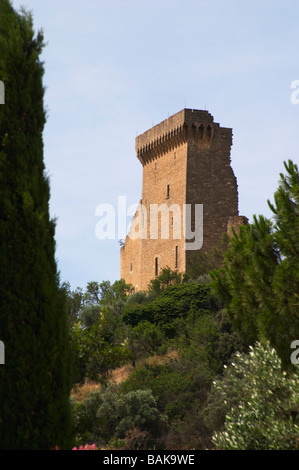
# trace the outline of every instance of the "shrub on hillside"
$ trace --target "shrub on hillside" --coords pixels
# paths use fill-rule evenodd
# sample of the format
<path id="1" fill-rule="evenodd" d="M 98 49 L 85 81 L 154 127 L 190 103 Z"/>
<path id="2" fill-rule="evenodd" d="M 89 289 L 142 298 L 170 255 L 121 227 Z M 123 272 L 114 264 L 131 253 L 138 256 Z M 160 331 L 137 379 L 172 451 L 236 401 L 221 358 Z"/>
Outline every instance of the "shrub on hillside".
<path id="1" fill-rule="evenodd" d="M 119 393 L 118 389 L 113 385 L 104 390 L 97 390 L 91 393 L 87 399 L 81 403 L 73 403 L 73 421 L 75 433 L 79 444 L 86 443 L 95 443 L 99 446 L 103 446 L 112 441 L 128 439 L 133 438 L 133 430 L 141 432 L 143 437 L 143 445 L 150 447 L 157 444 L 162 436 L 167 427 L 167 419 L 165 415 L 161 414 L 157 407 L 156 401 L 152 394 L 149 390 L 137 390 L 126 393 Z"/>
<path id="2" fill-rule="evenodd" d="M 130 306 L 124 308 L 123 321 L 127 324 L 133 327 L 137 326 L 140 322 L 145 321 L 156 324 L 163 328 L 165 333 L 169 337 L 174 337 L 176 331 L 172 323 L 176 318 L 185 317 L 192 312 L 198 312 L 215 311 L 219 307 L 211 296 L 209 285 L 202 285 L 195 283 L 187 283 L 185 284 L 176 284 L 166 287 L 154 301 L 138 306 Z"/>
<path id="3" fill-rule="evenodd" d="M 226 370 L 223 379 L 215 381 L 214 388 L 215 404 L 218 404 L 218 412 L 222 410 L 225 414 L 225 422 L 222 430 L 214 433 L 213 442 L 217 448 L 223 450 L 289 450 L 294 449 L 299 435 L 299 423 L 297 417 L 299 409 L 299 378 L 298 369 L 294 368 L 292 375 L 282 370 L 282 364 L 276 352 L 267 342 L 264 346 L 258 342 L 254 347 L 250 347 L 250 354 L 237 354 L 234 360 Z"/>

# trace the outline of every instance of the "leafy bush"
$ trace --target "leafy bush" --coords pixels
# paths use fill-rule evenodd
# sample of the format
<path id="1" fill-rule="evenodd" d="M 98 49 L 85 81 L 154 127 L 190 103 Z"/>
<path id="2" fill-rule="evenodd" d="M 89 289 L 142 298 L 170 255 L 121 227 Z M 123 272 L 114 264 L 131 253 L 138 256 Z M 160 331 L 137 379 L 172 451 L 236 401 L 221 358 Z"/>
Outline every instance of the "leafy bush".
<path id="1" fill-rule="evenodd" d="M 167 420 L 165 416 L 160 413 L 157 407 L 156 401 L 151 392 L 147 390 L 138 390 L 125 393 L 120 393 L 116 386 L 111 386 L 104 390 L 97 390 L 91 393 L 89 397 L 82 403 L 73 403 L 73 422 L 76 435 L 79 443 L 89 442 L 98 445 L 105 445 L 114 441 L 133 438 L 133 429 L 136 433 L 136 437 L 141 431 L 143 445 L 151 446 L 155 442 L 160 439 L 167 426 Z"/>
<path id="2" fill-rule="evenodd" d="M 161 273 L 154 279 L 149 282 L 148 289 L 149 295 L 154 297 L 160 295 L 161 292 L 170 285 L 179 284 L 183 282 L 185 276 L 181 273 L 176 270 L 174 271 L 167 267 L 162 269 Z"/>
<path id="3" fill-rule="evenodd" d="M 164 334 L 161 328 L 157 325 L 151 323 L 147 321 L 141 321 L 136 327 L 132 329 L 131 334 L 131 341 L 139 342 L 140 349 L 148 355 L 152 355 L 161 353 L 165 353 L 166 343 L 166 339 Z"/>
<path id="4" fill-rule="evenodd" d="M 162 412 L 164 412 L 164 408 L 169 401 L 173 397 L 177 398 L 180 391 L 185 389 L 188 385 L 187 377 L 174 369 L 171 365 L 166 363 L 167 364 L 158 364 L 154 365 L 146 364 L 135 369 L 128 379 L 123 382 L 120 386 L 122 393 L 126 393 L 138 390 L 150 390 L 157 401 L 158 408 Z"/>
<path id="5" fill-rule="evenodd" d="M 124 308 L 123 321 L 127 324 L 133 327 L 137 326 L 139 322 L 146 321 L 159 325 L 168 337 L 174 337 L 176 333 L 172 322 L 177 318 L 185 317 L 191 312 L 209 311 L 215 309 L 217 305 L 213 305 L 210 295 L 210 290 L 209 286 L 195 283 L 188 283 L 184 284 L 176 284 L 166 287 L 154 301 L 144 304 L 140 306 L 136 306 Z"/>
<path id="6" fill-rule="evenodd" d="M 299 375 L 298 370 L 294 369 L 293 374 L 287 374 L 282 368 L 281 362 L 275 350 L 270 347 L 268 343 L 264 346 L 258 342 L 254 347 L 250 347 L 250 354 L 236 354 L 235 360 L 226 369 L 223 379 L 214 382 L 214 391 L 218 397 L 218 402 L 224 403 L 226 416 L 223 430 L 215 433 L 213 437 L 213 442 L 218 449 L 225 450 L 287 450 L 294 449 L 299 436 L 299 424 L 296 418 L 299 411 Z"/>
<path id="7" fill-rule="evenodd" d="M 85 378 L 97 381 L 105 379 L 109 371 L 112 370 L 128 361 L 130 354 L 127 348 L 123 345 L 113 344 L 105 339 L 103 328 L 103 319 L 86 328 L 79 322 L 74 323 L 72 327 L 71 334 L 72 344 L 74 353 L 75 373 L 74 382 L 84 382 Z"/>
<path id="8" fill-rule="evenodd" d="M 147 292 L 145 291 L 138 291 L 133 293 L 126 298 L 125 304 L 126 308 L 134 306 L 133 307 L 139 306 L 147 302 L 150 298 Z"/>
<path id="9" fill-rule="evenodd" d="M 205 448 L 207 444 L 207 427 L 201 415 L 201 410 L 205 403 L 211 382 L 205 371 L 201 369 L 201 365 L 183 361 L 174 361 L 168 364 L 148 365 L 136 368 L 132 375 L 121 385 L 121 389 L 125 394 L 128 390 L 141 389 L 150 389 L 153 395 L 157 400 L 157 406 L 160 411 L 167 416 L 169 424 L 168 432 L 165 438 L 166 447 L 179 449 L 194 448 Z"/>

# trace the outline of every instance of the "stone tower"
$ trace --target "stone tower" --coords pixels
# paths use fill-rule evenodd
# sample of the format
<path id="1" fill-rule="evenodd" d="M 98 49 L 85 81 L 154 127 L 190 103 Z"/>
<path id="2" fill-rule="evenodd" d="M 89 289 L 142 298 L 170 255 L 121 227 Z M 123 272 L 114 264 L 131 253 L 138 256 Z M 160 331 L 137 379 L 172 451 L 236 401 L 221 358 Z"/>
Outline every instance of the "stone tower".
<path id="1" fill-rule="evenodd" d="M 142 197 L 139 208 L 132 221 L 131 229 L 121 249 L 121 278 L 134 286 L 136 290 L 146 290 L 150 280 L 155 278 L 164 266 L 180 272 L 188 272 L 188 262 L 193 253 L 200 249 L 206 252 L 220 240 L 223 233 L 231 231 L 231 226 L 237 227 L 247 222 L 246 217 L 238 216 L 238 195 L 236 179 L 230 164 L 230 151 L 232 143 L 232 129 L 222 127 L 214 121 L 210 113 L 202 110 L 184 109 L 136 137 L 136 153 L 143 167 Z"/>

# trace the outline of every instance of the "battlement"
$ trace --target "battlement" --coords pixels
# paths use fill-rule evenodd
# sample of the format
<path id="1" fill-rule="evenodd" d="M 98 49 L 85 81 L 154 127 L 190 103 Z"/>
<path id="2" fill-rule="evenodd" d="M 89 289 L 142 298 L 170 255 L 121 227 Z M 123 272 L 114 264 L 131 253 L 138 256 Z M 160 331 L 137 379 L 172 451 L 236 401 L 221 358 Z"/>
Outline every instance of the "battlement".
<path id="1" fill-rule="evenodd" d="M 208 111 L 187 109 L 184 109 L 177 113 L 148 130 L 142 134 L 136 137 L 135 146 L 138 159 L 144 165 L 166 153 L 189 141 L 195 142 L 201 146 L 209 146 L 213 138 L 215 128 L 219 128 L 219 124 L 214 122 L 212 115 Z"/>

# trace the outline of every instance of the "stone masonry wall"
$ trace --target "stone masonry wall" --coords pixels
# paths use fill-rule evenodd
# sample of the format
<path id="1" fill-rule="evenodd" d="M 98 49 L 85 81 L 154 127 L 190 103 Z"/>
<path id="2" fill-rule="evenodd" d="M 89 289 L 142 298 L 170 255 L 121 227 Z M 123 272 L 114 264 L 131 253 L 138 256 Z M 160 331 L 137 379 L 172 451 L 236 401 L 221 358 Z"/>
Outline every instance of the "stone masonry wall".
<path id="1" fill-rule="evenodd" d="M 149 281 L 157 275 L 164 266 L 184 273 L 188 268 L 188 259 L 195 251 L 186 252 L 183 223 L 183 205 L 188 204 L 203 204 L 203 243 L 202 250 L 207 251 L 220 240 L 222 233 L 227 231 L 229 217 L 238 217 L 238 203 L 237 182 L 230 164 L 230 151 L 232 140 L 232 129 L 223 128 L 213 121 L 213 117 L 206 111 L 184 109 L 136 138 L 136 153 L 143 167 L 142 199 L 143 217 L 139 217 L 138 210 L 132 222 L 132 228 L 126 239 L 125 244 L 121 249 L 121 278 L 134 285 L 137 290 L 147 289 Z M 154 214 L 155 206 L 173 207 L 177 211 L 169 213 L 169 237 L 164 240 L 161 230 L 161 216 L 159 217 L 158 238 L 154 239 L 150 237 L 150 228 L 154 228 L 150 221 L 150 216 Z M 134 237 L 144 221 L 146 227 L 142 239 Z M 178 227 L 177 220 L 180 220 L 180 233 L 172 232 Z M 196 228 L 192 218 L 192 231 Z M 164 230 L 166 225 L 165 219 L 162 223 Z"/>
<path id="2" fill-rule="evenodd" d="M 219 124 L 213 122 L 213 118 L 207 113 L 206 117 L 199 112 L 195 111 L 190 116 L 190 122 L 188 126 L 188 158 L 187 181 L 187 203 L 192 204 L 203 204 L 203 245 L 201 249 L 204 253 L 208 251 L 220 241 L 222 234 L 227 232 L 227 227 L 229 216 L 238 216 L 238 199 L 237 182 L 231 166 L 231 160 L 230 155 L 232 140 L 232 129 L 220 127 Z M 195 252 L 191 250 L 187 254 L 187 271 L 188 269 L 188 262 Z"/>

